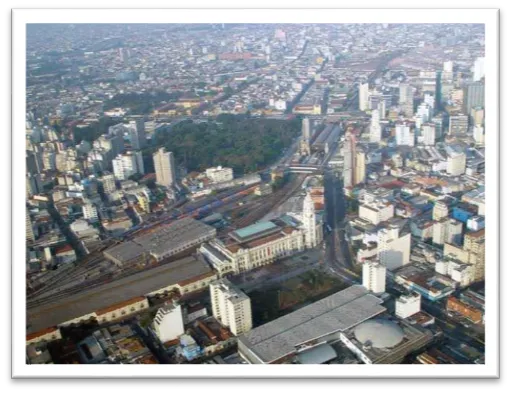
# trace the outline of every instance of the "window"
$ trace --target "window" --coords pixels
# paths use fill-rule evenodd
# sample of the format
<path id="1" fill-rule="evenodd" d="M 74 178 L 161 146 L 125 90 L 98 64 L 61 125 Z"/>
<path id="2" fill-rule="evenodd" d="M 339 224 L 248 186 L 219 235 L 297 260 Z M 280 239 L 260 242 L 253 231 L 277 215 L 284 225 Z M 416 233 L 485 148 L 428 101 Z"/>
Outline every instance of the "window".
<path id="1" fill-rule="evenodd" d="M 141 304 L 140 307 L 140 309 L 143 309 L 144 308 L 144 304 Z"/>
<path id="2" fill-rule="evenodd" d="M 132 312 L 136 311 L 135 310 L 135 307 L 131 307 L 130 310 Z"/>

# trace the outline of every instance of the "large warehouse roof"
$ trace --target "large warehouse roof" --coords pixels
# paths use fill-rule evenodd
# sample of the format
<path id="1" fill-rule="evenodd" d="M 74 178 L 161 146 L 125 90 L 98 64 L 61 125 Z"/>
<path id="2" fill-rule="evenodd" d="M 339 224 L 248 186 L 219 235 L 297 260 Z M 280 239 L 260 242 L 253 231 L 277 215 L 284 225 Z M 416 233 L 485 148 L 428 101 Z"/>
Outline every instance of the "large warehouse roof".
<path id="1" fill-rule="evenodd" d="M 27 321 L 30 326 L 26 333 L 37 331 L 50 326 L 55 326 L 62 323 L 88 314 L 117 303 L 139 296 L 143 296 L 172 285 L 189 281 L 207 274 L 215 274 L 205 261 L 192 257 L 187 257 L 182 259 L 140 272 L 78 293 L 37 307 L 29 308 L 27 312 Z"/>
<path id="2" fill-rule="evenodd" d="M 386 311 L 385 307 L 381 306 L 382 300 L 372 295 L 362 286 L 356 285 L 348 288 L 298 310 L 252 330 L 248 333 L 239 337 L 240 341 L 251 351 L 265 363 L 269 363 L 292 353 L 296 350 L 296 346 L 337 331 L 344 331 Z"/>
<path id="3" fill-rule="evenodd" d="M 197 220 L 187 217 L 157 229 L 153 232 L 140 236 L 132 240 L 120 244 L 105 251 L 104 253 L 106 257 L 115 260 L 119 263 L 125 263 L 139 257 L 145 252 L 157 256 L 164 254 L 170 250 L 185 247 L 191 242 L 195 240 L 209 235 L 214 236 L 215 229 Z"/>

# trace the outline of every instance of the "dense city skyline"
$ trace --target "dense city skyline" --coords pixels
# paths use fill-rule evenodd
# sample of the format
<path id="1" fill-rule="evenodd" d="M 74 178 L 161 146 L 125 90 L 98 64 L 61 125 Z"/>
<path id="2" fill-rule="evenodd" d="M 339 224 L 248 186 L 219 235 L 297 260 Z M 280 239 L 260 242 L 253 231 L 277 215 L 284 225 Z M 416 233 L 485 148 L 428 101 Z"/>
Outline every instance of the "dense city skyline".
<path id="1" fill-rule="evenodd" d="M 28 24 L 26 60 L 26 203 L 27 363 L 138 364 L 485 364 L 485 25 L 478 24 Z"/>

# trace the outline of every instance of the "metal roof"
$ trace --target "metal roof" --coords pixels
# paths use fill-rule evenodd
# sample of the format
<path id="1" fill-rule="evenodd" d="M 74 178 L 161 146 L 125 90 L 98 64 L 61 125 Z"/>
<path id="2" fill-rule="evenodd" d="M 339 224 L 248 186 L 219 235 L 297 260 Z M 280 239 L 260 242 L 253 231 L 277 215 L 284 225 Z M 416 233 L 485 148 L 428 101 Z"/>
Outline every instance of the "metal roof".
<path id="1" fill-rule="evenodd" d="M 234 231 L 234 234 L 241 239 L 250 237 L 255 235 L 258 233 L 273 229 L 276 229 L 277 227 L 273 222 L 267 221 L 263 221 L 265 222 L 260 222 Z"/>
<path id="2" fill-rule="evenodd" d="M 357 340 L 363 345 L 369 345 L 372 347 L 381 349 L 384 348 L 391 348 L 401 343 L 404 337 L 403 329 L 393 322 L 388 320 L 380 319 L 372 319 L 374 320 L 369 320 L 362 323 L 355 328 L 354 333 Z"/>
<path id="3" fill-rule="evenodd" d="M 309 350 L 303 351 L 298 355 L 298 359 L 301 364 L 322 364 L 333 359 L 337 358 L 337 353 L 331 345 L 327 344 L 323 344 Z"/>
<path id="4" fill-rule="evenodd" d="M 264 362 L 269 363 L 294 352 L 298 345 L 326 335 L 331 333 L 343 331 L 355 326 L 368 319 L 384 312 L 386 308 L 381 306 L 382 300 L 373 295 L 365 288 L 359 285 L 355 285 L 316 302 L 266 324 L 258 327 L 238 338 L 244 345 Z"/>

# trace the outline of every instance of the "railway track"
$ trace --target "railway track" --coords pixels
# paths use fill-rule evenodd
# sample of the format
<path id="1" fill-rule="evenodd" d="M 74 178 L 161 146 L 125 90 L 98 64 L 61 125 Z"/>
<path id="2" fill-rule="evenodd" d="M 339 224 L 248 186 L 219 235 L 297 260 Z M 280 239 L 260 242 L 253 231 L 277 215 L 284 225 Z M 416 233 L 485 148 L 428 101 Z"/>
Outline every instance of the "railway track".
<path id="1" fill-rule="evenodd" d="M 280 190 L 268 197 L 268 199 L 263 200 L 260 205 L 254 208 L 246 215 L 241 218 L 236 224 L 239 227 L 247 226 L 262 218 L 270 211 L 283 203 L 293 195 L 301 186 L 306 177 L 306 174 L 301 174 L 292 180 L 288 187 Z"/>

